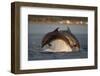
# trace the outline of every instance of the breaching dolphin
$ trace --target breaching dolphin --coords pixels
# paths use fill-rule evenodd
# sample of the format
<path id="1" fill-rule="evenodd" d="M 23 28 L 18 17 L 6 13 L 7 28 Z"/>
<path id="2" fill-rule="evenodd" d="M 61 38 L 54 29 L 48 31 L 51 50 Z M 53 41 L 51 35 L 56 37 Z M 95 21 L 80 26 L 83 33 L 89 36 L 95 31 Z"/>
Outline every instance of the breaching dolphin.
<path id="1" fill-rule="evenodd" d="M 51 46 L 53 45 L 49 42 L 51 42 L 57 39 L 60 39 L 66 42 L 67 46 L 68 44 L 72 50 L 73 51 L 79 51 L 80 50 L 80 46 L 79 42 L 76 37 L 72 34 L 70 29 L 68 26 L 67 29 L 68 27 L 67 31 L 61 31 L 57 30 L 60 28 L 58 27 L 53 31 L 48 33 L 43 37 L 41 45 L 42 49 L 45 45 Z"/>

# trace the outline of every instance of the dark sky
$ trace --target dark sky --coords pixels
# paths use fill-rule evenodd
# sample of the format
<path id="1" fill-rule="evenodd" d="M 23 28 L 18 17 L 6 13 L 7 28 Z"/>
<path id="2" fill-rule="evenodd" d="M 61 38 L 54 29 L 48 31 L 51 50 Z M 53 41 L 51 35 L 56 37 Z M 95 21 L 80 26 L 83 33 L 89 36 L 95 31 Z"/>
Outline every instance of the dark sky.
<path id="1" fill-rule="evenodd" d="M 86 17 L 74 17 L 60 16 L 50 16 L 36 15 L 28 15 L 28 33 L 32 33 L 31 34 L 33 33 L 36 34 L 37 32 L 37 34 L 41 33 L 45 33 L 50 32 L 57 28 L 58 27 L 62 30 L 67 30 L 67 26 L 70 28 L 73 33 L 78 34 L 86 34 L 87 32 L 87 26 L 88 18 Z"/>

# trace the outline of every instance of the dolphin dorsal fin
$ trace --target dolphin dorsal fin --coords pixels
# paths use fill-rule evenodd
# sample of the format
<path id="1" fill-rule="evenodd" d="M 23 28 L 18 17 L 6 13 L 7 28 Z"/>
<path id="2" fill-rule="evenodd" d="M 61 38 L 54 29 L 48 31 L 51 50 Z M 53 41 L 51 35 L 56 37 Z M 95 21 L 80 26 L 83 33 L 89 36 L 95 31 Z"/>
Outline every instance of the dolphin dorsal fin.
<path id="1" fill-rule="evenodd" d="M 59 27 L 57 27 L 54 31 L 54 32 L 58 32 Z"/>
<path id="2" fill-rule="evenodd" d="M 67 31 L 71 33 L 71 31 L 69 27 L 67 25 Z"/>

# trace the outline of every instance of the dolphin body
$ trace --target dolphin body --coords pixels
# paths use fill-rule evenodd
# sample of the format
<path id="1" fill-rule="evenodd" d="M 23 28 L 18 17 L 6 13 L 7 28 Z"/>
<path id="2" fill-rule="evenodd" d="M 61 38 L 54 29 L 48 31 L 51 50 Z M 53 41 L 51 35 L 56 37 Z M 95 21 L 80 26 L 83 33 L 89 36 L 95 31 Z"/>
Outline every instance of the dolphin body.
<path id="1" fill-rule="evenodd" d="M 73 51 L 79 51 L 80 50 L 80 46 L 79 42 L 76 37 L 72 34 L 70 28 L 68 27 L 67 31 L 61 31 L 57 30 L 60 28 L 57 28 L 53 31 L 48 33 L 43 37 L 41 45 L 43 45 L 41 47 L 43 48 L 45 45 L 52 46 L 50 42 L 51 42 L 57 39 L 60 39 L 66 42 L 66 44 L 68 44 L 72 50 Z"/>

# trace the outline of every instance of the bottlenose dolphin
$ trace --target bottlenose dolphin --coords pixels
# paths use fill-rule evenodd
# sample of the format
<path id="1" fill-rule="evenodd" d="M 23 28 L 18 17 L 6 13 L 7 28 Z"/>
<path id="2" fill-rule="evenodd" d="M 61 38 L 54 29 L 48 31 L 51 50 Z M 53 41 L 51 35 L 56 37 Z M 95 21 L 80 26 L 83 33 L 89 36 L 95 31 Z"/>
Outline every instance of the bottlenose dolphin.
<path id="1" fill-rule="evenodd" d="M 80 49 L 80 45 L 78 40 L 77 39 L 74 34 L 73 35 L 69 27 L 67 27 L 67 31 L 61 31 L 64 36 L 67 36 L 65 37 L 69 40 L 71 48 L 75 51 L 78 51 Z"/>
<path id="2" fill-rule="evenodd" d="M 67 44 L 70 44 L 68 39 L 61 33 L 57 30 L 60 28 L 56 28 L 54 31 L 47 33 L 44 37 L 42 41 L 42 46 L 40 47 L 44 47 L 47 43 L 49 46 L 53 46 L 49 43 L 52 41 L 56 39 L 60 39 L 64 40 Z"/>
<path id="3" fill-rule="evenodd" d="M 80 45 L 79 42 L 76 37 L 72 34 L 70 29 L 69 28 L 68 26 L 67 29 L 68 27 L 67 31 L 58 31 L 59 27 L 58 27 L 53 31 L 48 33 L 43 37 L 41 45 L 43 46 L 41 46 L 42 48 L 46 45 L 53 46 L 49 43 L 52 41 L 57 39 L 61 39 L 65 41 L 67 45 L 68 44 L 73 50 L 78 51 L 80 49 Z"/>

